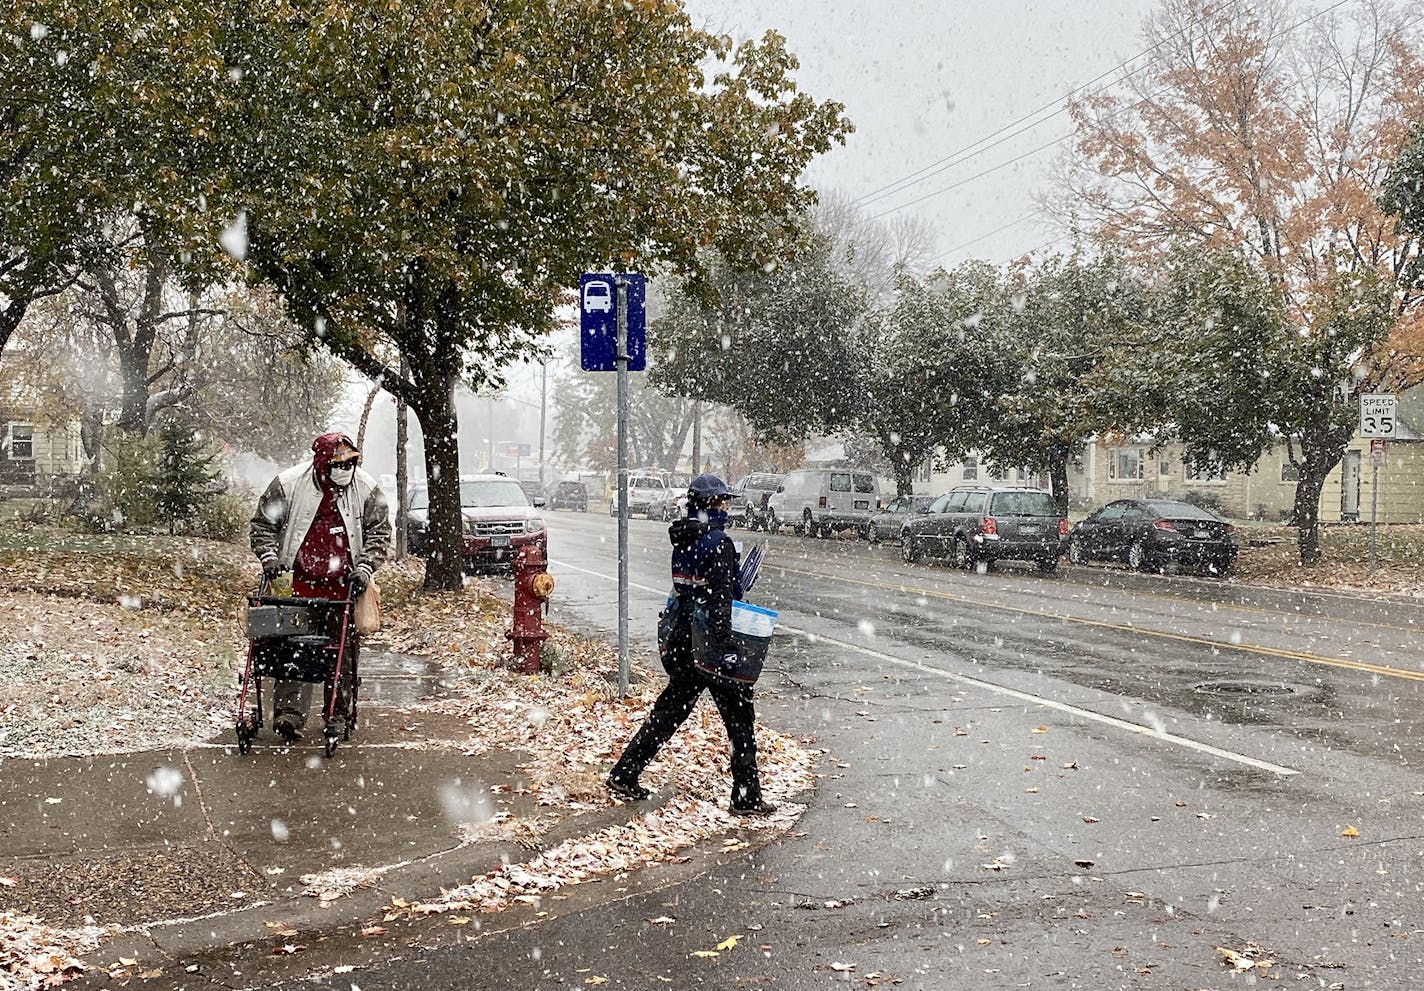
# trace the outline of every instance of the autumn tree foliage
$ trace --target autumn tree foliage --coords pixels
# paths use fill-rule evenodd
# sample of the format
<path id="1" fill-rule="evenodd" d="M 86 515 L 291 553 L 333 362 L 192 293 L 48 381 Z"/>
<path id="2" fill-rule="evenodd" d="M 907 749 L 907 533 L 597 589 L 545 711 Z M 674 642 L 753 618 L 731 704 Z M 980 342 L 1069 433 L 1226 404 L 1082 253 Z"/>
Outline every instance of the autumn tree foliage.
<path id="1" fill-rule="evenodd" d="M 1256 400 L 1203 424 L 1168 410 L 1170 423 L 1208 462 L 1245 471 L 1266 444 L 1292 439 L 1291 457 L 1300 471 L 1295 506 L 1302 562 L 1319 561 L 1318 516 L 1320 491 L 1351 438 L 1353 394 L 1340 403 L 1332 386 L 1343 378 L 1357 392 L 1396 392 L 1423 382 L 1419 284 L 1406 277 L 1418 256 L 1418 242 L 1402 235 L 1379 201 L 1383 182 L 1424 109 L 1419 48 L 1405 8 L 1388 0 L 1369 0 L 1313 11 L 1283 0 L 1238 4 L 1206 0 L 1168 0 L 1145 25 L 1151 60 L 1115 90 L 1083 97 L 1070 106 L 1077 129 L 1078 164 L 1068 180 L 1073 210 L 1092 219 L 1101 236 L 1151 266 L 1184 249 L 1239 258 L 1259 272 L 1280 313 L 1270 342 L 1243 358 L 1269 386 Z M 1225 442 L 1243 432 L 1259 438 L 1253 451 Z M 1205 392 L 1214 388 L 1209 375 L 1182 386 Z M 1203 426 L 1219 435 L 1194 436 Z M 1389 305 L 1377 305 L 1382 285 Z"/>

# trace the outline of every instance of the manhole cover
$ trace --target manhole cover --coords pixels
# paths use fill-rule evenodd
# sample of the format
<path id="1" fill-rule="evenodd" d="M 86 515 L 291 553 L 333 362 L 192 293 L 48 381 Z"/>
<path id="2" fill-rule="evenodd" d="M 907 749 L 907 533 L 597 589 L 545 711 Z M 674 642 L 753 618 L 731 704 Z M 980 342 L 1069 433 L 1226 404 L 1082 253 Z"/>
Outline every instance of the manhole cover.
<path id="1" fill-rule="evenodd" d="M 1194 687 L 1196 692 L 1232 696 L 1270 697 L 1296 694 L 1295 688 L 1286 684 L 1237 681 L 1205 682 Z"/>

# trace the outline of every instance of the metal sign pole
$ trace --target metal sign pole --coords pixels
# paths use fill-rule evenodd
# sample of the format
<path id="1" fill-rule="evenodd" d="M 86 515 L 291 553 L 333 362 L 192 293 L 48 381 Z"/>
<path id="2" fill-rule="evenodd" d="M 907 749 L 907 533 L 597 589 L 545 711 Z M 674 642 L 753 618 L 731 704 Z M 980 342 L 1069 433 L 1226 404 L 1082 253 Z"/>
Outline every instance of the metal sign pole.
<path id="1" fill-rule="evenodd" d="M 1376 565 L 1377 511 L 1379 466 L 1377 461 L 1373 462 L 1372 469 L 1371 524 L 1369 541 L 1368 572 L 1373 575 Z"/>
<path id="2" fill-rule="evenodd" d="M 618 652 L 620 697 L 627 697 L 630 677 L 628 652 L 629 592 L 628 557 L 628 477 L 627 454 L 628 366 L 627 282 L 621 275 L 616 278 L 616 353 L 617 429 L 618 522 L 617 526 L 618 546 Z"/>

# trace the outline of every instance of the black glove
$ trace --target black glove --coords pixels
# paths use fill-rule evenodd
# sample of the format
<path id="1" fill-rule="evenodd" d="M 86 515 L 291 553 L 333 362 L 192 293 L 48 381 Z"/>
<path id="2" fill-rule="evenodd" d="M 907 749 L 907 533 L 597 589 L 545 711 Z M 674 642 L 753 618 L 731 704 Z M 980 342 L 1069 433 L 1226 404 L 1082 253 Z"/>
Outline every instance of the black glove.
<path id="1" fill-rule="evenodd" d="M 283 572 L 279 560 L 274 556 L 263 557 L 261 564 L 263 577 L 266 581 L 270 582 Z"/>
<path id="2" fill-rule="evenodd" d="M 352 570 L 349 580 L 350 586 L 350 593 L 353 598 L 358 597 L 370 583 L 372 575 L 370 569 L 363 564 L 358 566 Z"/>

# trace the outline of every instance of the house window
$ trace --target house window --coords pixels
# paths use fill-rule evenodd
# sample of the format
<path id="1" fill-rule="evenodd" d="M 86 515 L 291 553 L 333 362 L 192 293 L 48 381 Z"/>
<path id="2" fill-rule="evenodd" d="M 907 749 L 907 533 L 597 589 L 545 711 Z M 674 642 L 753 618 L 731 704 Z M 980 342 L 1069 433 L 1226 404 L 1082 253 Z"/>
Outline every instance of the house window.
<path id="1" fill-rule="evenodd" d="M 1185 471 L 1186 480 L 1193 482 L 1224 482 L 1226 478 L 1226 471 L 1219 469 L 1200 468 L 1188 465 Z"/>
<path id="2" fill-rule="evenodd" d="M 33 460 L 33 427 L 26 424 L 13 424 L 9 426 L 8 446 L 10 460 Z"/>
<path id="3" fill-rule="evenodd" d="M 1122 481 L 1137 481 L 1144 479 L 1144 470 L 1145 456 L 1142 448 L 1120 448 L 1109 450 L 1108 474 L 1109 480 Z"/>
<path id="4" fill-rule="evenodd" d="M 965 458 L 963 462 L 963 467 L 962 476 L 964 481 L 973 481 L 978 479 L 978 465 L 977 458 Z"/>
<path id="5" fill-rule="evenodd" d="M 1300 479 L 1300 474 L 1299 467 L 1289 462 L 1286 462 L 1281 465 L 1280 472 L 1280 479 L 1282 483 L 1298 483 Z"/>
<path id="6" fill-rule="evenodd" d="M 1170 477 L 1173 473 L 1173 466 L 1171 460 L 1159 460 L 1158 473 L 1160 477 Z"/>
<path id="7" fill-rule="evenodd" d="M 989 471 L 989 476 L 992 480 L 999 481 L 1006 481 L 1008 478 L 1008 470 L 996 466 Z"/>

